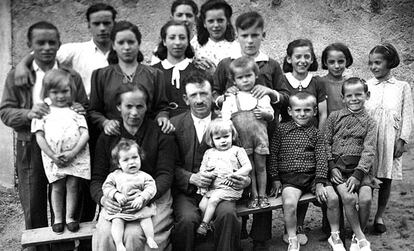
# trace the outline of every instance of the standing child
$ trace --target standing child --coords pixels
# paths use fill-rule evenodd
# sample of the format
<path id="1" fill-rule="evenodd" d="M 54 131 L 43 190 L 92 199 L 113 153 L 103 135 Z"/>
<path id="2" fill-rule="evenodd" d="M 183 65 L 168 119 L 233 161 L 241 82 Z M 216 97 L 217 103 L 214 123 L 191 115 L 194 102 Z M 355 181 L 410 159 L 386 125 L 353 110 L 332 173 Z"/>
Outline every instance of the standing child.
<path id="1" fill-rule="evenodd" d="M 254 97 L 251 90 L 254 88 L 259 71 L 258 67 L 252 58 L 244 56 L 231 62 L 230 67 L 230 75 L 238 90 L 235 94 L 228 94 L 223 104 L 222 113 L 223 119 L 231 119 L 239 133 L 241 144 L 246 151 L 248 155 L 253 168 L 252 171 L 252 188 L 251 197 L 248 204 L 248 208 L 265 208 L 270 206 L 266 193 L 267 182 L 266 165 L 266 157 L 269 153 L 269 144 L 267 130 L 267 122 L 273 120 L 273 110 L 270 101 L 270 97 L 266 95 L 259 99 Z"/>
<path id="2" fill-rule="evenodd" d="M 87 143 L 89 138 L 87 125 L 84 116 L 78 114 L 70 108 L 73 102 L 74 96 L 76 92 L 76 87 L 73 79 L 68 71 L 60 69 L 52 69 L 46 73 L 43 82 L 41 93 L 41 97 L 50 108 L 50 113 L 40 119 L 32 119 L 31 132 L 35 133 L 37 142 L 42 152 L 42 158 L 43 164 L 48 181 L 51 187 L 51 203 L 54 214 L 54 223 L 51 229 L 58 234 L 63 232 L 65 221 L 68 230 L 74 232 L 79 229 L 79 224 L 76 217 L 79 183 L 81 178 L 86 179 L 90 179 L 90 161 L 89 150 Z"/>
<path id="3" fill-rule="evenodd" d="M 375 175 L 383 181 L 380 187 L 378 197 L 378 207 L 374 222 L 374 228 L 376 232 L 381 233 L 386 232 L 386 227 L 384 223 L 383 216 L 390 194 L 392 179 L 398 180 L 402 180 L 402 155 L 405 150 L 405 146 L 408 142 L 411 133 L 413 114 L 413 103 L 410 85 L 406 82 L 395 79 L 391 74 L 391 70 L 399 65 L 400 60 L 396 49 L 389 42 L 384 44 L 375 46 L 370 52 L 369 57 L 369 68 L 375 77 L 367 82 L 371 95 L 371 100 L 366 104 L 378 126 L 377 133 L 378 140 L 376 158 L 374 166 L 376 169 Z"/>
<path id="4" fill-rule="evenodd" d="M 317 71 L 318 67 L 317 61 L 311 41 L 307 39 L 298 39 L 289 43 L 287 49 L 287 54 L 284 60 L 283 67 L 285 74 L 286 81 L 288 82 L 287 87 L 291 95 L 304 91 L 311 94 L 317 98 L 317 109 L 318 119 L 311 118 L 321 131 L 327 116 L 327 106 L 325 89 L 318 76 L 313 76 L 309 71 Z M 285 111 L 282 115 L 282 121 L 286 121 L 292 119 Z"/>
<path id="5" fill-rule="evenodd" d="M 208 0 L 201 6 L 200 13 L 200 17 L 197 23 L 197 36 L 191 40 L 191 44 L 195 52 L 194 64 L 201 69 L 209 72 L 213 74 L 219 62 L 224 58 L 230 56 L 233 50 L 238 49 L 237 41 L 235 43 L 235 33 L 231 22 L 232 10 L 231 6 L 224 0 Z"/>
<path id="6" fill-rule="evenodd" d="M 251 91 L 253 97 L 260 99 L 267 94 L 270 97 L 275 119 L 268 123 L 268 139 L 270 140 L 274 130 L 280 120 L 278 120 L 281 108 L 287 104 L 289 94 L 286 85 L 280 65 L 276 61 L 260 50 L 261 44 L 265 36 L 264 19 L 258 12 L 252 11 L 244 13 L 237 17 L 235 24 L 237 34 L 237 38 L 240 45 L 240 49 L 231 54 L 231 56 L 222 60 L 218 65 L 214 77 L 213 89 L 215 96 L 215 103 L 219 108 L 224 101 L 225 93 L 230 93 L 237 92 L 237 89 L 229 76 L 229 67 L 232 61 L 242 56 L 246 56 L 252 58 L 256 63 L 259 68 L 259 73 L 257 77 L 256 84 Z M 267 212 L 254 214 L 250 235 L 253 240 L 253 249 L 267 248 L 267 242 L 271 237 L 271 232 L 272 212 Z M 244 219 L 242 229 L 245 229 L 246 223 Z M 247 230 L 241 230 L 247 235 Z"/>
<path id="7" fill-rule="evenodd" d="M 325 144 L 328 157 L 328 164 L 330 172 L 331 180 L 342 200 L 346 216 L 354 233 L 352 237 L 350 249 L 352 251 L 360 250 L 365 251 L 371 250 L 370 245 L 363 232 L 368 221 L 372 197 L 372 189 L 379 187 L 372 174 L 372 167 L 376 152 L 376 123 L 368 114 L 364 107 L 364 103 L 369 99 L 370 95 L 368 88 L 364 81 L 358 78 L 353 77 L 345 80 L 342 89 L 343 101 L 346 107 L 340 110 L 331 113 L 326 122 L 325 131 Z"/>
<path id="8" fill-rule="evenodd" d="M 234 142 L 237 138 L 237 131 L 230 120 L 216 119 L 211 122 L 207 128 L 204 136 L 207 144 L 212 148 L 208 149 L 205 153 L 200 167 L 200 171 L 213 172 L 216 177 L 208 190 L 200 189 L 198 192 L 204 196 L 200 202 L 199 206 L 203 213 L 203 219 L 197 230 L 197 234 L 206 235 L 210 227 L 210 222 L 214 215 L 217 206 L 222 200 L 235 201 L 241 197 L 243 190 L 235 190 L 232 186 L 232 182 L 227 179 L 229 175 L 234 173 L 239 175 L 248 176 L 252 168 L 245 150 L 243 148 L 233 145 Z"/>
<path id="9" fill-rule="evenodd" d="M 155 195 L 157 190 L 154 179 L 148 174 L 140 170 L 141 166 L 141 162 L 144 157 L 143 151 L 134 140 L 128 139 L 121 139 L 111 152 L 112 160 L 113 164 L 119 168 L 109 174 L 102 186 L 103 194 L 108 198 L 114 198 L 121 206 L 127 203 L 127 197 L 131 191 L 138 191 L 138 196 L 131 203 L 132 207 L 140 210 L 133 214 L 124 213 L 120 212 L 115 214 L 108 214 L 106 210 L 102 210 L 101 215 L 107 220 L 111 220 L 111 232 L 117 251 L 125 251 L 126 249 L 123 243 L 124 229 L 125 221 L 136 221 L 138 220 L 146 238 L 147 245 L 151 248 L 159 248 L 154 239 L 154 229 L 151 217 L 156 214 L 156 208 L 154 203 L 146 205 L 143 203 L 150 201 Z"/>
<path id="10" fill-rule="evenodd" d="M 326 203 L 328 208 L 327 213 L 331 229 L 331 235 L 328 240 L 334 251 L 345 251 L 344 247 L 339 235 L 339 206 L 338 197 L 328 179 L 328 170 L 323 136 L 312 122 L 312 118 L 316 115 L 316 107 L 317 103 L 316 99 L 313 95 L 306 92 L 298 92 L 290 97 L 289 102 L 288 112 L 292 120 L 280 124 L 273 137 L 271 148 L 269 172 L 273 181 L 271 193 L 277 195 L 281 188 L 285 224 L 288 235 L 288 251 L 295 251 L 300 249 L 300 243 L 296 232 L 297 222 L 296 212 L 298 202 L 303 193 L 308 192 L 316 193 L 316 197 L 320 203 Z"/>
<path id="11" fill-rule="evenodd" d="M 334 43 L 329 45 L 323 50 L 321 59 L 322 63 L 322 69 L 328 70 L 328 74 L 321 78 L 321 80 L 324 86 L 326 91 L 327 101 L 327 115 L 334 111 L 344 108 L 341 92 L 343 81 L 345 80 L 344 73 L 345 69 L 351 66 L 353 62 L 353 58 L 349 49 L 345 44 L 341 43 Z"/>

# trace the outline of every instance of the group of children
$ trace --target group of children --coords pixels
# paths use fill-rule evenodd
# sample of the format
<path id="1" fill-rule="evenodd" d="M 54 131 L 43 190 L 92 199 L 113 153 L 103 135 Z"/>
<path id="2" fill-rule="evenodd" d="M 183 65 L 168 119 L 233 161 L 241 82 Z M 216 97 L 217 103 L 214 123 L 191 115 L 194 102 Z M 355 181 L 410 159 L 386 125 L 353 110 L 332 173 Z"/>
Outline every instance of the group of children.
<path id="1" fill-rule="evenodd" d="M 281 77 L 266 71 L 269 60 L 259 49 L 263 32 L 263 19 L 255 11 L 241 15 L 236 21 L 236 30 L 241 48 L 241 57 L 224 59 L 219 63 L 215 75 L 215 91 L 222 95 L 217 97 L 216 103 L 221 109 L 222 118 L 212 122 L 213 128 L 208 129 L 205 137 L 213 139 L 228 136 L 227 148 L 223 149 L 213 140 L 211 145 L 220 155 L 237 142 L 230 139 L 235 133 L 227 121 L 231 120 L 239 135 L 239 142 L 249 157 L 252 167 L 251 177 L 252 183 L 248 208 L 269 207 L 266 192 L 268 173 L 272 182 L 271 194 L 282 195 L 285 225 L 288 234 L 289 250 L 299 250 L 300 246 L 296 233 L 297 221 L 296 215 L 298 201 L 304 192 L 315 193 L 318 201 L 327 205 L 327 215 L 331 230 L 328 241 L 334 250 L 346 250 L 339 236 L 340 199 L 353 232 L 350 250 L 372 250 L 363 232 L 368 222 L 373 190 L 379 188 L 378 210 L 374 222 L 375 231 L 382 233 L 386 231 L 382 216 L 389 196 L 391 179 L 401 179 L 401 156 L 409 139 L 411 129 L 412 107 L 411 89 L 408 83 L 397 80 L 391 76 L 391 70 L 399 64 L 398 53 L 392 45 L 386 43 L 374 47 L 369 54 L 369 67 L 375 78 L 368 81 L 355 77 L 345 78 L 343 73 L 353 60 L 349 49 L 342 43 L 331 44 L 322 52 L 322 68 L 329 70 L 325 77 L 313 76 L 309 71 L 317 71 L 318 65 L 312 44 L 308 39 L 299 39 L 289 43 L 283 66 L 286 87 L 290 94 L 287 109 L 276 105 L 282 101 L 283 89 L 267 88 L 263 78 L 274 83 Z M 197 233 L 204 234 L 214 211 L 204 209 L 217 206 L 217 196 L 212 199 L 206 192 L 200 207 L 205 215 Z M 210 189 L 217 190 L 227 189 L 225 176 L 235 171 L 240 172 L 244 155 L 239 155 L 237 168 L 222 169 L 220 165 L 209 166 L 209 172 L 220 173 L 223 189 L 214 184 Z M 281 123 L 270 135 L 267 130 L 267 123 L 280 120 L 276 109 L 281 110 Z M 234 200 L 240 197 L 230 198 L 223 196 L 219 200 Z M 211 158 L 210 153 L 205 155 L 205 159 Z M 248 26 L 240 26 L 248 20 Z"/>
<path id="2" fill-rule="evenodd" d="M 322 68 L 329 70 L 325 77 L 314 76 L 309 72 L 317 70 L 318 65 L 311 41 L 300 38 L 289 43 L 283 64 L 284 76 L 278 63 L 259 49 L 264 36 L 264 22 L 262 16 L 256 12 L 240 14 L 235 23 L 240 50 L 218 62 L 214 75 L 215 102 L 223 117 L 211 122 L 203 137 L 212 148 L 205 153 L 200 171 L 214 172 L 216 178 L 208 189 L 198 189 L 203 196 L 200 205 L 203 215 L 203 220 L 196 232 L 204 235 L 208 230 L 216 206 L 223 200 L 238 200 L 242 193 L 232 188 L 227 176 L 234 172 L 246 176 L 251 173 L 251 190 L 248 208 L 265 208 L 270 206 L 266 192 L 267 181 L 272 180 L 271 193 L 282 194 L 284 218 L 289 241 L 288 251 L 299 250 L 300 246 L 296 232 L 297 223 L 296 211 L 299 198 L 306 192 L 314 192 L 319 202 L 328 204 L 327 216 L 332 230 L 328 241 L 334 250 L 346 250 L 339 236 L 339 198 L 343 203 L 346 216 L 354 233 L 350 250 L 371 250 L 363 231 L 368 221 L 373 189 L 380 188 L 378 212 L 374 220 L 376 229 L 384 231 L 383 213 L 390 193 L 391 180 L 402 178 L 401 157 L 411 132 L 412 106 L 411 89 L 408 83 L 396 80 L 391 74 L 391 69 L 399 65 L 398 53 L 391 44 L 376 45 L 369 54 L 369 68 L 375 77 L 367 82 L 355 77 L 344 79 L 343 72 L 353 61 L 349 48 L 340 43 L 331 44 L 322 52 Z M 87 148 L 88 134 L 85 119 L 68 108 L 73 104 L 74 85 L 67 72 L 60 70 L 50 70 L 43 80 L 42 94 L 50 114 L 32 121 L 32 130 L 41 149 L 46 174 L 52 186 L 52 205 L 55 215 L 53 231 L 61 233 L 65 221 L 70 231 L 76 231 L 80 227 L 74 218 L 76 204 L 77 178 L 89 179 Z M 144 175 L 139 171 L 142 154 L 140 147 L 132 142 L 121 141 L 112 153 L 115 164 L 121 168 L 109 176 L 103 187 L 105 195 L 116 199 L 120 204 L 125 203 L 125 194 L 131 189 L 141 189 L 141 198 L 151 199 L 155 192 L 154 180 L 148 175 Z M 117 215 L 116 219 L 131 220 L 140 219 L 150 247 L 157 248 L 150 218 L 154 211 L 153 205 L 148 205 L 135 215 Z M 209 36 L 197 39 L 202 44 L 223 40 L 230 24 L 226 23 L 219 32 L 205 24 Z M 118 250 L 124 250 L 122 239 L 123 220 L 114 220 L 112 231 Z M 214 13 L 228 21 L 231 11 L 223 7 L 223 12 Z M 138 199 L 131 204 L 137 208 L 142 208 L 142 202 Z M 64 191 L 65 185 L 67 190 L 65 204 Z M 71 177 L 57 182 L 63 176 Z M 188 38 L 190 32 L 183 29 Z M 66 203 L 66 215 L 63 207 Z"/>

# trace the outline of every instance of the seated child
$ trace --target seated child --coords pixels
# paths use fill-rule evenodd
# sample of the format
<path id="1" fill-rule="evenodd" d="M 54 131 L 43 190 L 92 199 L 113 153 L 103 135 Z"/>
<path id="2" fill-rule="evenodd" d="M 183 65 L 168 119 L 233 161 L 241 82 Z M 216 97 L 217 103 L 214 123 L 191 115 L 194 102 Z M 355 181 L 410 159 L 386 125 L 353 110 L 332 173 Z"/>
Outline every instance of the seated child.
<path id="1" fill-rule="evenodd" d="M 248 204 L 248 208 L 255 208 L 259 207 L 264 208 L 270 206 L 266 193 L 267 176 L 266 171 L 266 157 L 269 153 L 269 143 L 267 131 L 267 121 L 273 120 L 273 109 L 270 103 L 270 98 L 267 94 L 260 98 L 256 98 L 252 93 L 254 87 L 259 73 L 259 68 L 253 59 L 246 56 L 243 56 L 231 62 L 229 67 L 231 77 L 238 91 L 234 93 L 227 93 L 222 109 L 222 117 L 226 120 L 231 119 L 239 135 L 241 144 L 246 151 L 248 155 L 253 168 L 252 171 L 252 188 L 251 197 Z"/>
<path id="2" fill-rule="evenodd" d="M 248 176 L 252 168 L 248 156 L 243 148 L 233 145 L 233 143 L 237 138 L 237 132 L 231 121 L 218 118 L 212 121 L 207 128 L 205 134 L 206 143 L 212 148 L 208 149 L 205 153 L 199 171 L 214 172 L 216 177 L 208 189 L 199 189 L 198 193 L 202 194 L 203 198 L 200 202 L 199 206 L 203 214 L 203 219 L 196 232 L 201 235 L 206 235 L 210 227 L 210 222 L 214 215 L 215 210 L 218 204 L 224 200 L 231 201 L 235 201 L 241 198 L 243 190 L 235 190 L 231 181 L 226 178 L 231 174 L 235 173 L 239 175 Z"/>
<path id="3" fill-rule="evenodd" d="M 131 191 L 138 191 L 138 196 L 131 202 L 131 206 L 139 211 L 131 214 L 125 213 L 108 214 L 105 209 L 101 211 L 101 216 L 108 220 L 112 221 L 111 231 L 116 247 L 117 251 L 125 251 L 126 249 L 123 243 L 124 225 L 124 221 L 134 221 L 139 220 L 139 223 L 146 237 L 146 243 L 151 248 L 159 248 L 154 239 L 154 231 L 151 216 L 156 214 L 156 208 L 154 203 L 144 205 L 156 195 L 156 187 L 154 179 L 148 174 L 140 170 L 141 166 L 141 160 L 144 156 L 143 150 L 138 145 L 135 141 L 128 139 L 121 139 L 111 152 L 113 163 L 120 168 L 109 174 L 102 186 L 104 196 L 115 199 L 121 205 L 127 203 L 127 197 Z"/>
<path id="4" fill-rule="evenodd" d="M 370 209 L 372 197 L 372 188 L 378 188 L 378 181 L 372 176 L 372 166 L 376 150 L 376 123 L 368 114 L 364 107 L 365 101 L 369 99 L 370 94 L 367 86 L 363 80 L 354 77 L 346 80 L 342 87 L 343 102 L 347 107 L 330 114 L 325 125 L 325 141 L 331 180 L 342 200 L 346 216 L 350 224 L 354 234 L 352 240 L 350 250 L 356 250 L 367 251 L 371 250 L 370 245 L 363 232 L 369 218 Z"/>
<path id="5" fill-rule="evenodd" d="M 280 124 L 274 134 L 271 146 L 269 173 L 273 181 L 272 185 L 271 194 L 278 193 L 281 187 L 284 215 L 284 219 L 289 241 L 288 251 L 296 251 L 300 249 L 300 244 L 296 232 L 297 219 L 296 217 L 297 205 L 300 198 L 304 193 L 309 192 L 316 193 L 317 200 L 321 203 L 326 203 L 328 209 L 327 213 L 331 229 L 331 235 L 328 240 L 334 251 L 345 251 L 344 246 L 339 236 L 339 204 L 338 197 L 328 179 L 328 169 L 323 136 L 312 122 L 312 118 L 316 115 L 316 107 L 317 103 L 316 99 L 313 95 L 306 92 L 298 92 L 290 97 L 289 101 L 288 114 L 291 116 L 292 120 Z"/>

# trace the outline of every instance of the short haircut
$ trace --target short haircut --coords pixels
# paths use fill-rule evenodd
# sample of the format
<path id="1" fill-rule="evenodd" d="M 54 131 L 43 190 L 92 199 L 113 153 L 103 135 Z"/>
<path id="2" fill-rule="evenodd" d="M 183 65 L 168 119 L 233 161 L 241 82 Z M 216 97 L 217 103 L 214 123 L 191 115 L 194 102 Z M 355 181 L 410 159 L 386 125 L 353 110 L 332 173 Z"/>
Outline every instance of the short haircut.
<path id="1" fill-rule="evenodd" d="M 382 43 L 384 44 L 377 45 L 370 51 L 370 55 L 375 53 L 380 54 L 382 54 L 384 59 L 387 61 L 387 67 L 388 69 L 392 69 L 396 67 L 400 64 L 400 59 L 398 53 L 396 49 L 392 44 L 388 43 Z"/>
<path id="2" fill-rule="evenodd" d="M 284 59 L 283 66 L 283 71 L 286 72 L 292 72 L 293 68 L 291 64 L 287 62 L 287 58 L 292 56 L 295 48 L 300 47 L 309 47 L 311 51 L 311 56 L 313 60 L 313 62 L 310 66 L 308 70 L 309 71 L 317 71 L 318 67 L 318 64 L 316 56 L 314 52 L 314 50 L 312 42 L 308 39 L 296 39 L 288 44 L 287 51 L 286 49 L 287 54 Z"/>
<path id="3" fill-rule="evenodd" d="M 146 89 L 139 84 L 133 83 L 128 83 L 126 84 L 122 84 L 116 89 L 115 94 L 116 105 L 120 105 L 121 103 L 121 95 L 125 93 L 139 91 L 143 94 L 145 98 L 145 102 L 148 107 L 148 100 L 149 94 Z"/>
<path id="4" fill-rule="evenodd" d="M 49 22 L 44 21 L 40 21 L 30 26 L 27 33 L 27 37 L 29 44 L 32 40 L 33 36 L 33 30 L 38 29 L 55 30 L 57 34 L 57 38 L 60 43 L 60 35 L 58 30 L 56 26 Z"/>
<path id="5" fill-rule="evenodd" d="M 263 29 L 264 27 L 264 21 L 263 17 L 259 13 L 255 11 L 250 11 L 252 12 L 247 12 L 242 14 L 237 17 L 235 24 L 236 30 L 239 29 L 244 30 L 254 27 Z"/>
<path id="6" fill-rule="evenodd" d="M 197 21 L 197 38 L 198 42 L 201 46 L 205 45 L 208 41 L 209 36 L 208 30 L 204 27 L 204 23 L 206 18 L 206 12 L 210 10 L 216 10 L 223 9 L 224 13 L 227 20 L 227 25 L 224 37 L 225 40 L 231 42 L 235 40 L 235 32 L 231 22 L 231 18 L 233 11 L 231 6 L 224 0 L 208 0 L 201 6 L 200 13 L 200 17 Z"/>
<path id="7" fill-rule="evenodd" d="M 166 41 L 167 32 L 168 28 L 172 26 L 183 26 L 187 34 L 187 46 L 186 50 L 184 54 L 186 58 L 190 58 L 190 59 L 194 57 L 194 52 L 192 47 L 190 43 L 190 32 L 188 26 L 183 23 L 184 22 L 179 22 L 172 20 L 171 20 L 162 26 L 160 33 L 161 40 L 158 46 L 157 51 L 153 54 L 156 56 L 160 59 L 163 60 L 167 58 L 168 54 L 168 50 L 166 46 L 164 44 L 165 39 Z"/>
<path id="8" fill-rule="evenodd" d="M 361 78 L 357 77 L 353 77 L 346 79 L 343 84 L 341 90 L 342 95 L 345 95 L 345 87 L 351 85 L 361 84 L 365 93 L 368 93 L 368 85 L 367 85 L 365 80 Z"/>
<path id="9" fill-rule="evenodd" d="M 259 68 L 256 63 L 252 58 L 246 56 L 242 56 L 234 60 L 230 63 L 229 70 L 231 80 L 234 80 L 235 70 L 237 68 L 242 68 L 244 72 L 245 71 L 249 70 L 253 70 L 256 76 L 256 78 L 259 74 Z"/>
<path id="10" fill-rule="evenodd" d="M 291 95 L 289 98 L 289 107 L 292 107 L 292 101 L 295 97 L 296 98 L 303 101 L 304 100 L 311 99 L 313 104 L 311 105 L 314 107 L 318 106 L 317 105 L 317 101 L 316 97 L 312 94 L 304 91 Z"/>
<path id="11" fill-rule="evenodd" d="M 191 7 L 193 11 L 193 13 L 196 17 L 198 14 L 198 7 L 196 3 L 192 0 L 176 0 L 172 3 L 171 8 L 171 15 L 173 16 L 176 11 L 176 8 L 181 5 L 187 5 Z"/>
<path id="12" fill-rule="evenodd" d="M 46 72 L 42 82 L 42 87 L 40 95 L 42 99 L 44 99 L 49 96 L 49 91 L 52 89 L 62 89 L 67 86 L 70 86 L 71 102 L 74 100 L 76 92 L 76 86 L 73 78 L 71 74 L 68 70 L 60 69 L 52 69 Z"/>
<path id="13" fill-rule="evenodd" d="M 131 139 L 123 138 L 122 137 L 119 141 L 111 151 L 112 163 L 115 167 L 119 167 L 119 152 L 123 151 L 127 151 L 131 149 L 132 147 L 136 147 L 138 151 L 138 154 L 142 161 L 145 157 L 145 155 L 143 150 L 142 147 L 139 146 L 137 142 Z"/>
<path id="14" fill-rule="evenodd" d="M 212 82 L 213 84 L 212 76 L 209 74 L 201 70 L 194 70 L 184 77 L 182 81 L 182 86 L 184 86 L 184 89 L 187 84 L 195 84 L 204 85 L 205 82 L 208 82 L 212 90 Z"/>
<path id="15" fill-rule="evenodd" d="M 329 45 L 323 50 L 321 60 L 322 65 L 322 69 L 326 70 L 328 69 L 327 65 L 327 61 L 328 53 L 331 51 L 339 51 L 343 53 L 345 57 L 346 61 L 346 63 L 345 67 L 347 68 L 351 66 L 353 62 L 353 58 L 351 53 L 349 49 L 345 44 L 341 43 L 334 43 Z"/>
<path id="16" fill-rule="evenodd" d="M 114 43 L 116 36 L 117 33 L 122 31 L 127 30 L 131 31 L 135 36 L 137 40 L 139 45 L 141 44 L 141 40 L 142 36 L 137 26 L 133 24 L 130 22 L 122 20 L 123 21 L 116 22 L 112 30 L 110 36 L 110 38 Z M 117 64 L 118 62 L 118 57 L 116 53 L 112 48 L 108 56 L 108 60 L 109 64 Z M 144 57 L 141 51 L 138 51 L 137 60 L 138 62 L 142 62 L 144 59 Z"/>
<path id="17" fill-rule="evenodd" d="M 204 137 L 206 144 L 210 146 L 211 147 L 215 147 L 214 145 L 213 136 L 218 134 L 222 134 L 230 132 L 232 133 L 232 140 L 233 144 L 236 144 L 238 138 L 238 134 L 231 120 L 225 120 L 221 118 L 217 118 L 213 120 L 212 120 L 208 126 L 207 127 L 205 132 Z"/>
<path id="18" fill-rule="evenodd" d="M 112 13 L 112 17 L 113 21 L 115 21 L 117 13 L 117 11 L 110 5 L 103 3 L 97 3 L 92 5 L 87 9 L 86 13 L 86 17 L 88 22 L 90 21 L 90 15 L 97 12 L 102 11 L 109 11 Z"/>

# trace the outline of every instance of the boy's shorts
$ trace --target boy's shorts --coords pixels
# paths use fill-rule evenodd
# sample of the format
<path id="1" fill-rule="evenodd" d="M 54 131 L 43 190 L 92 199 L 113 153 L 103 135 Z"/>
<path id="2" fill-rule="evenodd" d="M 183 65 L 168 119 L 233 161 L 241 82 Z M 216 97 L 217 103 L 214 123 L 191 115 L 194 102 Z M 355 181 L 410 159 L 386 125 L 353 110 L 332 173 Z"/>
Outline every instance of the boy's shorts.
<path id="1" fill-rule="evenodd" d="M 304 193 L 310 192 L 314 195 L 316 190 L 316 185 L 315 180 L 316 174 L 314 173 L 284 173 L 286 174 L 281 174 L 279 175 L 281 183 L 282 183 L 282 190 L 287 187 L 292 187 L 300 190 Z M 330 182 L 326 182 L 323 186 L 332 186 Z"/>

